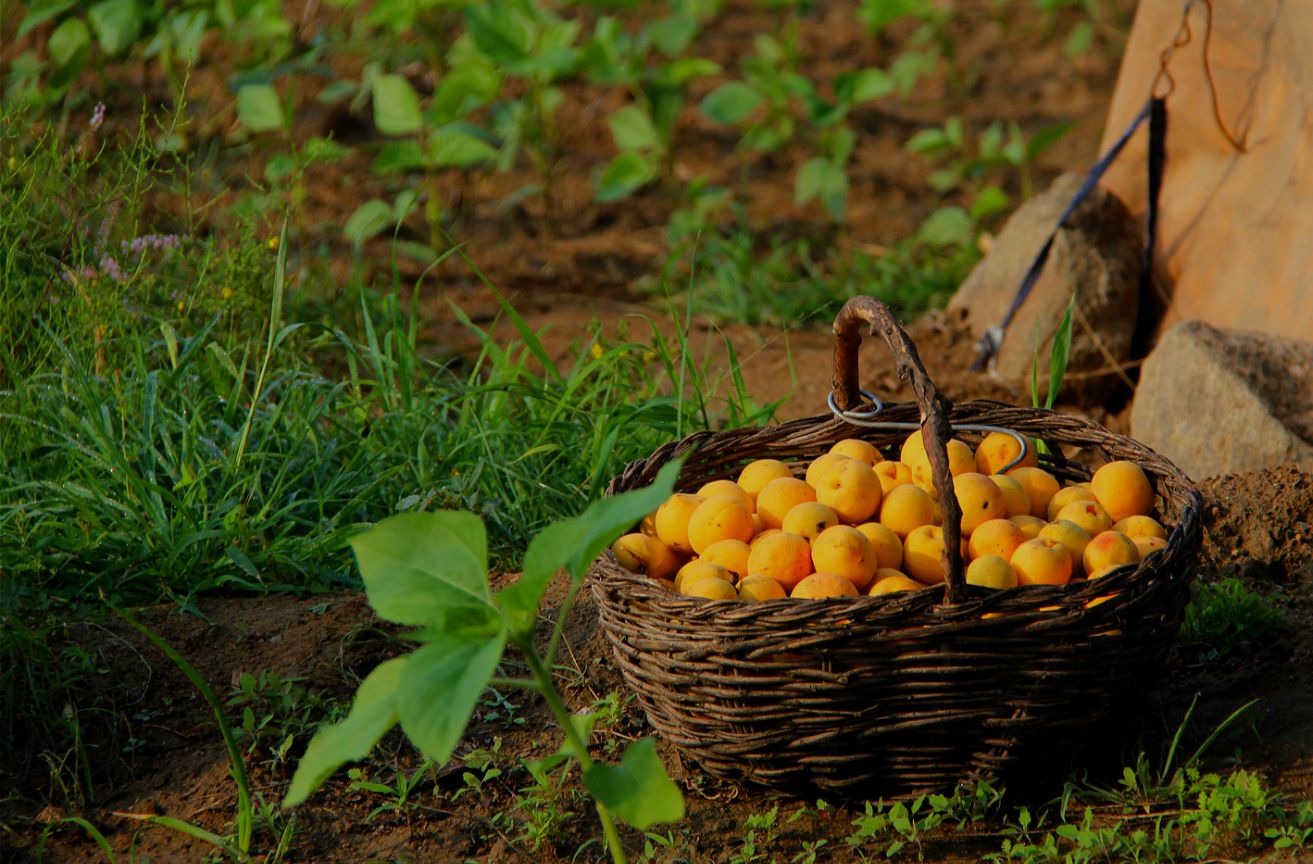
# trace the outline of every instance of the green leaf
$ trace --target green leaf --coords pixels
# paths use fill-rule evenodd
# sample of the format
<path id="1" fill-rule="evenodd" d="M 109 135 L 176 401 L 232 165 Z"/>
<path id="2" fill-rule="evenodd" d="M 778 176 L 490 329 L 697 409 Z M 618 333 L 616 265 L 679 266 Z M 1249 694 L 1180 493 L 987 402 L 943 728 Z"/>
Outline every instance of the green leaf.
<path id="1" fill-rule="evenodd" d="M 974 240 L 974 224 L 970 216 L 962 207 L 945 207 L 933 212 L 923 223 L 916 236 L 920 241 L 932 246 L 941 248 L 969 246 Z"/>
<path id="2" fill-rule="evenodd" d="M 661 145 L 660 135 L 648 114 L 636 106 L 621 107 L 607 118 L 616 146 L 623 151 L 657 151 Z"/>
<path id="3" fill-rule="evenodd" d="M 421 129 L 423 121 L 418 96 L 406 78 L 395 74 L 376 75 L 371 84 L 375 124 L 384 135 L 402 135 L 413 134 Z"/>
<path id="4" fill-rule="evenodd" d="M 274 87 L 269 84 L 251 84 L 242 87 L 237 94 L 237 109 L 239 118 L 245 127 L 252 132 L 265 132 L 285 129 L 285 118 L 282 105 Z"/>
<path id="5" fill-rule="evenodd" d="M 77 0 L 37 0 L 27 5 L 28 9 L 17 31 L 15 38 L 20 39 L 33 29 L 54 18 L 76 5 Z"/>
<path id="6" fill-rule="evenodd" d="M 398 698 L 399 719 L 404 732 L 416 746 L 440 766 L 447 762 L 459 741 L 477 704 L 500 661 L 506 640 L 506 631 L 500 628 L 495 635 L 490 636 L 474 632 L 450 632 L 431 634 L 432 642 L 410 656 L 403 677 Z"/>
<path id="7" fill-rule="evenodd" d="M 922 0 L 875 0 L 875 2 L 861 2 L 858 8 L 858 16 L 871 34 L 877 34 L 891 24 L 903 18 L 916 13 L 922 9 Z"/>
<path id="8" fill-rule="evenodd" d="M 837 76 L 834 83 L 836 94 L 841 102 L 851 105 L 858 104 L 885 97 L 893 93 L 896 88 L 896 84 L 892 76 L 886 71 L 876 68 L 867 68 L 854 73 L 845 73 Z"/>
<path id="9" fill-rule="evenodd" d="M 378 666 L 362 681 L 347 717 L 339 723 L 320 729 L 311 740 L 296 770 L 282 804 L 286 808 L 302 803 L 346 762 L 359 760 L 368 755 L 380 738 L 398 722 L 397 695 L 403 672 L 412 657 L 399 657 L 384 662 Z"/>
<path id="10" fill-rule="evenodd" d="M 391 220 L 392 208 L 384 201 L 373 199 L 359 206 L 349 218 L 343 230 L 355 250 L 359 251 L 365 242 L 378 234 L 386 228 Z"/>
<path id="11" fill-rule="evenodd" d="M 109 55 L 117 55 L 135 43 L 140 34 L 144 16 L 142 11 L 134 0 L 105 0 L 89 8 L 87 16 L 96 32 L 101 49 Z"/>
<path id="12" fill-rule="evenodd" d="M 464 15 L 466 29 L 477 48 L 500 66 L 508 66 L 529 56 L 533 40 L 531 23 L 526 14 L 509 3 L 472 4 L 466 8 Z"/>
<path id="13" fill-rule="evenodd" d="M 484 525 L 478 517 L 464 511 L 435 511 L 420 513 L 404 513 L 389 518 L 349 541 L 357 558 L 370 604 L 380 617 L 398 624 L 424 625 L 442 621 L 452 608 L 492 605 L 492 599 L 487 580 L 487 549 Z"/>
<path id="14" fill-rule="evenodd" d="M 842 167 L 822 157 L 814 157 L 807 160 L 799 170 L 795 183 L 794 200 L 799 206 L 819 197 L 834 220 L 842 222 L 844 218 L 848 188 L 847 174 Z"/>
<path id="15" fill-rule="evenodd" d="M 636 741 L 627 748 L 619 764 L 615 766 L 597 762 L 584 775 L 584 782 L 590 794 L 621 820 L 633 827 L 642 830 L 654 824 L 680 821 L 684 815 L 684 802 L 678 786 L 669 778 L 656 752 L 653 739 L 646 738 Z"/>
<path id="16" fill-rule="evenodd" d="M 973 220 L 979 220 L 999 212 L 1005 211 L 1010 206 L 1010 199 L 1006 192 L 997 186 L 992 184 L 980 190 L 971 205 L 970 214 Z"/>
<path id="17" fill-rule="evenodd" d="M 62 87 L 72 82 L 85 65 L 90 50 L 90 32 L 81 18 L 69 18 L 62 22 L 51 35 L 47 45 L 50 56 L 59 67 L 58 74 L 51 76 L 50 84 L 55 87 Z"/>
<path id="18" fill-rule="evenodd" d="M 1071 344 L 1073 316 L 1075 308 L 1075 294 L 1073 293 L 1055 335 L 1051 357 L 1050 372 L 1045 407 L 1051 409 L 1055 402 L 1067 368 Z"/>
<path id="19" fill-rule="evenodd" d="M 680 15 L 674 15 L 670 17 L 653 21 L 644 28 L 644 34 L 657 49 L 668 58 L 674 58 L 683 54 L 700 29 L 700 23 L 692 17 Z"/>
<path id="20" fill-rule="evenodd" d="M 1068 57 L 1075 58 L 1085 53 L 1093 43 L 1095 32 L 1092 22 L 1088 21 L 1081 21 L 1073 28 L 1064 46 L 1064 51 Z"/>
<path id="21" fill-rule="evenodd" d="M 386 142 L 381 146 L 372 166 L 374 172 L 382 176 L 414 170 L 422 169 L 426 163 L 424 152 L 418 141 L 411 139 L 400 139 Z"/>
<path id="22" fill-rule="evenodd" d="M 1026 159 L 1032 160 L 1049 149 L 1060 140 L 1071 132 L 1075 128 L 1075 124 L 1071 122 L 1063 122 L 1046 126 L 1035 132 L 1026 143 Z"/>
<path id="23" fill-rule="evenodd" d="M 434 131 L 429 140 L 429 164 L 434 168 L 449 167 L 469 168 L 489 160 L 496 156 L 497 151 L 485 141 L 468 132 L 449 126 Z"/>
<path id="24" fill-rule="evenodd" d="M 553 576 L 562 569 L 566 569 L 574 580 L 581 580 L 594 560 L 617 539 L 645 516 L 655 511 L 672 494 L 683 460 L 678 458 L 663 466 L 650 486 L 593 502 L 579 516 L 552 524 L 534 537 L 525 553 L 521 580 L 497 593 L 497 604 L 505 613 L 512 632 L 518 635 L 531 632 L 542 595 Z"/>
<path id="25" fill-rule="evenodd" d="M 691 57 L 683 57 L 672 60 L 664 71 L 664 79 L 677 86 L 682 86 L 693 80 L 718 75 L 721 71 L 721 67 L 718 63 L 705 58 Z"/>
<path id="26" fill-rule="evenodd" d="M 616 156 L 607 166 L 603 173 L 594 199 L 601 202 L 617 201 L 624 198 L 656 179 L 658 172 L 655 162 L 639 152 L 627 151 Z"/>
<path id="27" fill-rule="evenodd" d="M 714 122 L 724 124 L 737 124 L 747 119 L 762 103 L 763 97 L 756 89 L 745 83 L 738 81 L 730 81 L 715 89 L 704 98 L 699 106 L 704 115 Z"/>
<path id="28" fill-rule="evenodd" d="M 915 133 L 903 146 L 910 152 L 921 154 L 930 154 L 946 149 L 950 146 L 948 136 L 943 130 L 935 128 L 928 128 Z"/>

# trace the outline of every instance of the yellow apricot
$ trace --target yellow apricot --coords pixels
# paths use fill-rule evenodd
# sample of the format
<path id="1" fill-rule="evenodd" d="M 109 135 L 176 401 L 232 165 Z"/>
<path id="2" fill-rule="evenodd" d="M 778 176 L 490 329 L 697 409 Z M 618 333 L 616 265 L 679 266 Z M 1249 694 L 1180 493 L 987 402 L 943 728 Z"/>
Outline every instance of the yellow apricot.
<path id="1" fill-rule="evenodd" d="M 1036 516 L 1026 514 L 1013 517 L 1009 519 L 1020 528 L 1027 539 L 1035 539 L 1046 524 L 1045 520 Z"/>
<path id="2" fill-rule="evenodd" d="M 787 598 L 787 594 L 782 586 L 772 578 L 761 575 L 745 577 L 738 585 L 739 600 L 750 601 L 760 601 Z"/>
<path id="3" fill-rule="evenodd" d="M 748 573 L 747 564 L 750 549 L 747 543 L 737 539 L 725 539 L 711 544 L 704 549 L 699 556 L 699 560 L 717 564 L 724 567 L 731 572 L 737 581 L 746 577 Z"/>
<path id="4" fill-rule="evenodd" d="M 1030 515 L 1046 519 L 1049 502 L 1059 491 L 1059 483 L 1053 475 L 1041 468 L 1027 467 L 1018 467 L 1007 473 L 1025 489 L 1030 500 Z"/>
<path id="5" fill-rule="evenodd" d="M 908 435 L 901 446 L 899 461 L 911 467 L 914 461 L 920 457 L 924 457 L 925 453 L 922 431 L 918 429 Z"/>
<path id="6" fill-rule="evenodd" d="M 945 546 L 943 530 L 940 526 L 924 525 L 909 532 L 904 541 L 903 569 L 910 577 L 924 584 L 938 584 L 945 580 L 942 560 Z"/>
<path id="7" fill-rule="evenodd" d="M 968 550 L 971 558 L 976 559 L 989 555 L 1000 557 L 1006 562 L 1016 550 L 1027 538 L 1020 527 L 1015 523 L 1007 519 L 998 518 L 986 521 L 980 525 L 971 533 L 968 543 Z"/>
<path id="8" fill-rule="evenodd" d="M 804 478 L 807 483 L 814 487 L 818 484 L 820 477 L 827 471 L 836 464 L 852 457 L 839 453 L 830 452 L 817 457 L 808 465 Z"/>
<path id="9" fill-rule="evenodd" d="M 997 589 L 1009 588 L 1018 585 L 1017 574 L 1009 562 L 1005 558 L 992 554 L 987 554 L 972 561 L 965 572 L 965 580 L 967 584 L 976 585 Z"/>
<path id="10" fill-rule="evenodd" d="M 1080 526 L 1092 537 L 1110 529 L 1113 521 L 1110 516 L 1096 500 L 1075 500 L 1063 507 L 1052 521 L 1070 520 Z"/>
<path id="11" fill-rule="evenodd" d="M 1138 563 L 1140 559 L 1140 550 L 1131 538 L 1119 532 L 1105 531 L 1092 538 L 1085 548 L 1082 558 L 1086 573 L 1090 574 L 1090 578 L 1096 578 L 1112 567 Z"/>
<path id="12" fill-rule="evenodd" d="M 781 527 L 783 531 L 803 536 L 813 542 L 819 534 L 828 528 L 839 524 L 839 518 L 830 507 L 815 501 L 797 503 L 784 517 Z"/>
<path id="13" fill-rule="evenodd" d="M 673 583 L 676 590 L 682 592 L 690 580 L 698 580 L 710 578 L 720 579 L 732 583 L 734 577 L 730 571 L 721 565 L 699 559 L 693 559 L 682 566 L 676 574 Z"/>
<path id="14" fill-rule="evenodd" d="M 869 596 L 878 596 L 891 593 L 919 590 L 925 586 L 921 583 L 896 570 L 890 571 L 883 568 L 877 572 L 877 577 L 868 590 Z"/>
<path id="15" fill-rule="evenodd" d="M 1130 537 L 1140 551 L 1141 561 L 1152 552 L 1167 548 L 1168 542 L 1166 539 L 1158 537 L 1141 535 Z"/>
<path id="16" fill-rule="evenodd" d="M 749 542 L 750 549 L 756 547 L 760 541 L 774 534 L 780 533 L 780 529 L 775 529 L 761 528 Z"/>
<path id="17" fill-rule="evenodd" d="M 878 567 L 878 558 L 867 537 L 855 528 L 847 525 L 837 525 L 824 531 L 811 543 L 811 553 L 814 570 L 818 573 L 827 573 L 839 575 L 849 580 L 859 590 L 866 588 Z"/>
<path id="18" fill-rule="evenodd" d="M 876 464 L 873 469 L 880 481 L 883 495 L 887 495 L 894 487 L 913 483 L 911 468 L 899 461 L 885 461 Z"/>
<path id="19" fill-rule="evenodd" d="M 875 445 L 862 439 L 848 438 L 840 441 L 833 445 L 829 452 L 844 455 L 872 466 L 884 460 L 883 456 Z"/>
<path id="20" fill-rule="evenodd" d="M 793 473 L 791 468 L 785 463 L 779 460 L 771 459 L 759 459 L 750 463 L 743 468 L 737 480 L 737 484 L 755 500 L 763 487 L 772 480 L 783 477 L 792 477 Z"/>
<path id="21" fill-rule="evenodd" d="M 1083 557 L 1085 549 L 1090 540 L 1090 536 L 1088 532 L 1075 522 L 1063 519 L 1048 524 L 1039 533 L 1039 538 L 1056 540 L 1062 544 L 1066 549 L 1072 562 L 1072 568 L 1073 574 L 1083 572 Z"/>
<path id="22" fill-rule="evenodd" d="M 901 568 L 903 551 L 902 540 L 888 527 L 877 522 L 868 522 L 857 526 L 857 530 L 864 534 L 875 550 L 879 567 L 895 569 Z"/>
<path id="23" fill-rule="evenodd" d="M 651 513 L 644 517 L 640 524 L 640 532 L 653 538 L 657 537 L 655 522 L 655 513 Z"/>
<path id="24" fill-rule="evenodd" d="M 757 544 L 751 546 L 748 563 L 749 576 L 758 575 L 768 576 L 778 582 L 787 591 L 791 591 L 794 586 L 813 571 L 810 546 L 805 537 L 780 531 L 762 538 Z"/>
<path id="25" fill-rule="evenodd" d="M 851 581 L 841 575 L 828 573 L 816 573 L 806 577 L 797 584 L 790 593 L 790 597 L 794 599 L 821 599 L 833 597 L 855 596 L 859 593 Z"/>
<path id="26" fill-rule="evenodd" d="M 631 571 L 648 575 L 655 579 L 668 579 L 676 573 L 680 565 L 679 558 L 667 547 L 657 539 L 640 533 L 632 533 L 617 539 L 610 548 L 623 567 Z"/>
<path id="27" fill-rule="evenodd" d="M 655 516 L 655 526 L 658 538 L 673 551 L 686 555 L 694 553 L 689 538 L 689 521 L 693 513 L 703 502 L 702 497 L 689 493 L 674 493 L 658 509 Z"/>
<path id="28" fill-rule="evenodd" d="M 1115 522 L 1133 515 L 1147 515 L 1152 511 L 1154 498 L 1153 488 L 1143 470 L 1133 462 L 1121 460 L 1107 463 L 1096 470 L 1090 481 L 1093 494 Z"/>
<path id="29" fill-rule="evenodd" d="M 1111 529 L 1125 534 L 1133 539 L 1137 537 L 1156 537 L 1165 540 L 1168 535 L 1166 530 L 1158 521 L 1147 515 L 1132 515 L 1115 522 Z"/>
<path id="30" fill-rule="evenodd" d="M 732 539 L 747 542 L 753 535 L 753 519 L 742 499 L 731 495 L 706 498 L 691 514 L 688 525 L 689 542 L 694 552 L 700 555 L 708 546 L 723 540 Z"/>
<path id="31" fill-rule="evenodd" d="M 1069 583 L 1072 573 L 1072 562 L 1066 547 L 1057 540 L 1038 538 L 1024 542 L 1013 554 L 1010 563 L 1016 573 L 1019 585 L 1032 585 L 1045 584 L 1056 585 Z"/>
<path id="32" fill-rule="evenodd" d="M 1011 518 L 1022 515 L 1030 515 L 1030 497 L 1026 490 L 1017 479 L 1009 475 L 995 473 L 988 476 L 1003 493 L 1006 507 L 1006 518 Z"/>
<path id="33" fill-rule="evenodd" d="M 772 480 L 761 489 L 757 498 L 757 511 L 765 528 L 781 528 L 786 514 L 798 504 L 817 500 L 817 491 L 803 480 L 791 476 Z"/>
<path id="34" fill-rule="evenodd" d="M 999 432 L 992 432 L 987 435 L 976 448 L 975 457 L 976 470 L 980 473 L 990 475 L 1001 473 L 1007 465 L 1020 454 L 1021 444 L 1010 434 Z M 1033 440 L 1027 438 L 1027 455 L 1014 467 L 1038 467 L 1038 452 Z"/>
<path id="35" fill-rule="evenodd" d="M 735 600 L 739 599 L 737 591 L 730 582 L 719 578 L 708 577 L 692 580 L 685 580 L 682 591 L 685 595 L 714 600 Z"/>
<path id="36" fill-rule="evenodd" d="M 1095 496 L 1088 486 L 1078 484 L 1065 487 L 1059 490 L 1048 503 L 1045 514 L 1049 521 L 1056 521 L 1062 509 L 1072 503 L 1080 501 L 1096 501 Z"/>
<path id="37" fill-rule="evenodd" d="M 705 499 L 720 496 L 729 495 L 740 498 L 745 505 L 749 513 L 755 512 L 755 499 L 740 486 L 732 480 L 724 479 L 717 479 L 704 484 L 696 493 Z"/>
<path id="38" fill-rule="evenodd" d="M 869 520 L 878 510 L 882 497 L 882 488 L 878 478 L 871 466 L 856 460 L 851 459 L 836 464 L 819 478 L 816 490 L 816 500 L 830 507 L 842 523 L 853 525 Z"/>
<path id="39" fill-rule="evenodd" d="M 922 526 L 934 524 L 934 502 L 929 493 L 917 485 L 907 484 L 893 488 L 887 496 L 882 499 L 878 521 L 890 529 L 898 536 L 905 539 L 913 530 Z"/>
<path id="40" fill-rule="evenodd" d="M 962 537 L 969 537 L 975 528 L 987 521 L 1003 518 L 1006 514 L 1006 506 L 1002 492 L 988 476 L 973 471 L 963 473 L 953 478 L 954 492 L 962 512 L 961 526 Z"/>
<path id="41" fill-rule="evenodd" d="M 975 472 L 975 458 L 970 446 L 957 439 L 950 439 L 946 444 L 950 474 L 955 478 L 962 474 Z M 937 491 L 928 455 L 923 453 L 919 460 L 911 464 L 914 482 L 922 486 L 933 494 Z"/>

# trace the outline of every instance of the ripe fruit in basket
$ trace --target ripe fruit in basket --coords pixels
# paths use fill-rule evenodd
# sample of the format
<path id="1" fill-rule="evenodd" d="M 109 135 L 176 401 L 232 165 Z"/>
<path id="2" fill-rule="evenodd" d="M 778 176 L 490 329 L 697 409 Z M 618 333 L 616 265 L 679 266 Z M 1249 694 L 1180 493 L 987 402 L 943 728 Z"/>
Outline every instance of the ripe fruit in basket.
<path id="1" fill-rule="evenodd" d="M 857 596 L 859 592 L 852 582 L 842 575 L 830 573 L 816 573 L 806 577 L 794 587 L 790 595 L 793 599 L 821 599 L 834 597 Z"/>
<path id="2" fill-rule="evenodd" d="M 1122 519 L 1114 523 L 1112 530 L 1121 532 L 1134 539 L 1138 537 L 1155 537 L 1166 540 L 1168 536 L 1166 529 L 1155 519 L 1147 515 L 1133 515 Z"/>
<path id="3" fill-rule="evenodd" d="M 957 439 L 950 439 L 947 443 L 947 450 L 950 474 L 955 477 L 965 473 L 975 472 L 975 459 L 969 445 Z M 937 491 L 928 455 L 923 450 L 915 462 L 908 463 L 912 469 L 913 481 L 933 494 Z"/>
<path id="4" fill-rule="evenodd" d="M 692 582 L 710 578 L 722 580 L 733 583 L 733 574 L 727 569 L 720 565 L 699 559 L 694 559 L 681 567 L 675 576 L 673 583 L 677 591 L 686 592 L 686 589 Z"/>
<path id="5" fill-rule="evenodd" d="M 925 587 L 922 583 L 912 579 L 900 572 L 882 569 L 877 572 L 877 577 L 868 590 L 868 595 L 875 596 L 906 591 L 915 591 Z"/>
<path id="6" fill-rule="evenodd" d="M 971 561 L 965 573 L 965 580 L 967 584 L 976 585 L 996 589 L 1011 588 L 1018 584 L 1017 575 L 1010 563 L 1001 556 L 990 554 L 986 554 Z"/>
<path id="7" fill-rule="evenodd" d="M 968 550 L 971 558 L 975 559 L 988 555 L 999 556 L 1006 562 L 1019 546 L 1028 539 L 1020 527 L 1010 520 L 1000 518 L 986 521 L 973 531 L 968 541 Z"/>
<path id="8" fill-rule="evenodd" d="M 815 501 L 801 503 L 793 507 L 785 516 L 781 527 L 783 531 L 806 537 L 810 541 L 814 541 L 824 530 L 839 524 L 839 519 L 832 509 L 825 505 Z"/>
<path id="9" fill-rule="evenodd" d="M 739 600 L 739 595 L 731 582 L 719 578 L 710 577 L 684 581 L 683 588 L 683 593 L 689 596 L 715 600 Z"/>
<path id="10" fill-rule="evenodd" d="M 799 504 L 817 500 L 816 490 L 804 481 L 791 476 L 772 480 L 761 489 L 757 497 L 757 512 L 765 528 L 782 528 L 784 518 L 791 509 Z"/>
<path id="11" fill-rule="evenodd" d="M 1019 585 L 1055 585 L 1066 584 L 1072 577 L 1072 562 L 1065 546 L 1057 540 L 1038 538 L 1024 542 L 1014 553 L 1009 563 L 1016 573 Z"/>
<path id="12" fill-rule="evenodd" d="M 958 475 L 953 478 L 954 492 L 962 512 L 961 523 L 962 537 L 967 538 L 980 525 L 987 521 L 1006 517 L 1006 506 L 1002 491 L 988 476 L 972 471 Z"/>
<path id="13" fill-rule="evenodd" d="M 804 478 L 809 485 L 816 487 L 820 480 L 821 476 L 833 466 L 843 461 L 852 458 L 844 454 L 831 452 L 816 457 L 807 467 Z"/>
<path id="14" fill-rule="evenodd" d="M 855 528 L 847 525 L 837 525 L 822 532 L 811 544 L 812 565 L 816 572 L 838 575 L 847 579 L 859 590 L 866 588 L 871 581 L 878 567 L 877 555 L 864 534 Z"/>
<path id="15" fill-rule="evenodd" d="M 623 536 L 615 541 L 611 548 L 622 566 L 633 572 L 648 575 L 656 579 L 671 579 L 680 567 L 680 560 L 672 551 L 657 539 L 641 533 L 634 533 Z"/>
<path id="16" fill-rule="evenodd" d="M 1021 445 L 1012 435 L 1000 432 L 991 432 L 981 441 L 975 452 L 976 471 L 986 475 L 998 474 L 1020 453 Z M 1038 467 L 1038 452 L 1033 441 L 1028 439 L 1027 456 L 1016 467 Z"/>
<path id="17" fill-rule="evenodd" d="M 736 497 L 743 501 L 749 512 L 755 512 L 755 500 L 745 490 L 732 480 L 724 479 L 719 479 L 708 482 L 698 489 L 697 494 L 705 499 L 728 495 Z"/>
<path id="18" fill-rule="evenodd" d="M 694 553 L 688 535 L 690 517 L 704 499 L 699 496 L 687 493 L 675 493 L 662 504 L 656 512 L 654 523 L 658 538 L 673 551 L 686 555 Z"/>
<path id="19" fill-rule="evenodd" d="M 772 459 L 759 459 L 750 463 L 743 468 L 736 483 L 756 501 L 761 489 L 772 480 L 783 477 L 792 477 L 792 471 L 789 466 L 781 461 Z"/>
<path id="20" fill-rule="evenodd" d="M 1142 560 L 1152 552 L 1158 551 L 1167 548 L 1168 543 L 1166 539 L 1153 536 L 1132 536 L 1131 538 L 1138 548 Z"/>
<path id="21" fill-rule="evenodd" d="M 699 557 L 699 560 L 717 564 L 729 570 L 736 580 L 740 580 L 748 575 L 747 564 L 750 548 L 747 543 L 733 539 L 728 539 L 716 542 L 705 548 Z"/>
<path id="22" fill-rule="evenodd" d="M 901 538 L 888 527 L 877 522 L 868 522 L 856 526 L 858 531 L 865 535 L 875 552 L 879 568 L 900 569 L 902 565 L 903 547 Z"/>
<path id="23" fill-rule="evenodd" d="M 1153 509 L 1153 489 L 1143 470 L 1133 462 L 1121 460 L 1105 464 L 1096 470 L 1090 482 L 1093 495 L 1103 506 L 1114 522 L 1135 515 L 1148 515 Z"/>
<path id="24" fill-rule="evenodd" d="M 1137 564 L 1140 559 L 1140 552 L 1133 540 L 1120 532 L 1104 531 L 1091 539 L 1085 548 L 1082 559 L 1085 571 L 1092 579 L 1108 568 L 1129 564 Z"/>
<path id="25" fill-rule="evenodd" d="M 709 546 L 722 540 L 732 539 L 747 542 L 754 535 L 754 521 L 744 502 L 739 497 L 727 496 L 712 497 L 701 502 L 689 517 L 688 536 L 693 552 L 700 554 Z"/>
<path id="26" fill-rule="evenodd" d="M 907 484 L 891 490 L 888 495 L 882 499 L 878 521 L 890 529 L 898 536 L 905 539 L 912 531 L 922 526 L 934 524 L 934 500 L 927 491 L 913 484 Z"/>
<path id="27" fill-rule="evenodd" d="M 1092 537 L 1111 528 L 1113 521 L 1110 516 L 1096 500 L 1077 500 L 1063 507 L 1052 521 L 1070 520 L 1080 526 Z"/>
<path id="28" fill-rule="evenodd" d="M 1009 475 L 993 473 L 988 476 L 1003 493 L 1006 509 L 1006 518 L 1024 515 L 1030 515 L 1030 496 L 1017 479 Z"/>
<path id="29" fill-rule="evenodd" d="M 1020 515 L 1009 519 L 1020 528 L 1027 539 L 1035 539 L 1044 526 L 1048 524 L 1044 519 L 1031 515 Z"/>
<path id="30" fill-rule="evenodd" d="M 883 461 L 883 456 L 875 445 L 861 439 L 849 438 L 835 443 L 829 452 L 839 454 L 866 463 L 869 467 Z"/>
<path id="31" fill-rule="evenodd" d="M 1030 500 L 1030 514 L 1041 519 L 1047 519 L 1048 507 L 1054 497 L 1060 490 L 1060 485 L 1054 476 L 1041 468 L 1019 467 L 1007 473 L 1025 489 Z"/>
<path id="32" fill-rule="evenodd" d="M 889 460 L 875 464 L 873 468 L 881 484 L 883 495 L 887 495 L 896 486 L 912 484 L 913 480 L 910 468 L 902 462 Z"/>
<path id="33" fill-rule="evenodd" d="M 853 525 L 869 520 L 878 510 L 882 497 L 882 488 L 878 478 L 871 466 L 856 460 L 851 459 L 836 464 L 822 474 L 815 489 L 816 500 L 830 507 L 844 524 Z"/>
<path id="34" fill-rule="evenodd" d="M 1096 501 L 1095 497 L 1088 486 L 1078 484 L 1061 488 L 1052 497 L 1043 515 L 1050 521 L 1054 521 L 1059 518 L 1059 513 L 1067 506 L 1078 501 Z"/>
<path id="35" fill-rule="evenodd" d="M 1058 520 L 1045 526 L 1039 533 L 1039 538 L 1056 540 L 1066 548 L 1073 565 L 1073 574 L 1083 572 L 1083 559 L 1084 551 L 1091 538 L 1089 534 L 1080 526 L 1069 520 Z"/>
<path id="36" fill-rule="evenodd" d="M 933 525 L 923 525 L 910 532 L 904 541 L 903 569 L 905 573 L 923 584 L 937 584 L 944 582 L 942 559 L 945 547 L 943 529 Z"/>
<path id="37" fill-rule="evenodd" d="M 784 589 L 779 583 L 767 576 L 757 575 L 744 578 L 738 585 L 739 600 L 750 601 L 760 601 L 786 598 L 788 596 Z"/>
<path id="38" fill-rule="evenodd" d="M 766 575 L 778 582 L 788 591 L 813 572 L 810 544 L 803 537 L 778 530 L 752 545 L 748 563 L 749 575 Z"/>

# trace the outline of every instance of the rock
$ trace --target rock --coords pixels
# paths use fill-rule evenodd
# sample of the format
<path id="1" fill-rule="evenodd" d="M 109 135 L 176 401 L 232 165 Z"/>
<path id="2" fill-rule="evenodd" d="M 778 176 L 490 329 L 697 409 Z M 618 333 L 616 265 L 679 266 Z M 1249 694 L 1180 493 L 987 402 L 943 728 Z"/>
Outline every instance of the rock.
<path id="1" fill-rule="evenodd" d="M 1184 321 L 1168 330 L 1144 362 L 1131 413 L 1131 435 L 1173 461 L 1194 479 L 1247 471 L 1258 471 L 1289 463 L 1313 467 L 1313 344 L 1260 333 L 1218 329 L 1199 321 Z"/>
<path id="2" fill-rule="evenodd" d="M 1053 338 L 1071 296 L 1076 295 L 1078 314 L 1074 328 L 1068 371 L 1088 394 L 1106 393 L 1118 381 L 1117 365 L 1130 360 L 1139 304 L 1139 274 L 1143 255 L 1140 229 L 1119 198 L 1097 186 L 1058 231 L 1044 271 L 1009 325 L 993 371 L 1006 382 L 1028 386 L 1037 344 L 1041 379 L 1046 377 Z M 1048 190 L 1025 203 L 1010 217 L 985 258 L 973 270 L 949 304 L 950 311 L 958 311 L 977 338 L 1002 321 L 1032 261 L 1084 179 L 1082 175 L 1070 173 L 1060 176 Z"/>

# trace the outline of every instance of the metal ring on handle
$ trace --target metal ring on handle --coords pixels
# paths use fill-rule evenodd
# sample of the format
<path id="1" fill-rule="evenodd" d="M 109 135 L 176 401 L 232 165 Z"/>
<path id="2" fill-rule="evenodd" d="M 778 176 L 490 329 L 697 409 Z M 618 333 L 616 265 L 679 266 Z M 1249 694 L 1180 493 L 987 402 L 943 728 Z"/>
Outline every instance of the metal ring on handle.
<path id="1" fill-rule="evenodd" d="M 872 419 L 883 411 L 884 403 L 877 396 L 863 389 L 859 391 L 862 397 L 874 403 L 876 407 L 868 411 L 844 411 L 838 407 L 835 390 L 831 390 L 827 399 L 827 404 L 834 416 L 852 425 L 865 428 L 895 430 L 920 430 L 921 423 L 906 421 L 877 421 Z M 1025 436 L 1009 428 L 982 424 L 951 424 L 950 429 L 977 432 L 997 432 L 1009 435 L 1019 443 L 1021 449 L 1019 454 L 996 473 L 1003 474 L 1020 464 L 1029 453 L 1030 445 Z"/>

